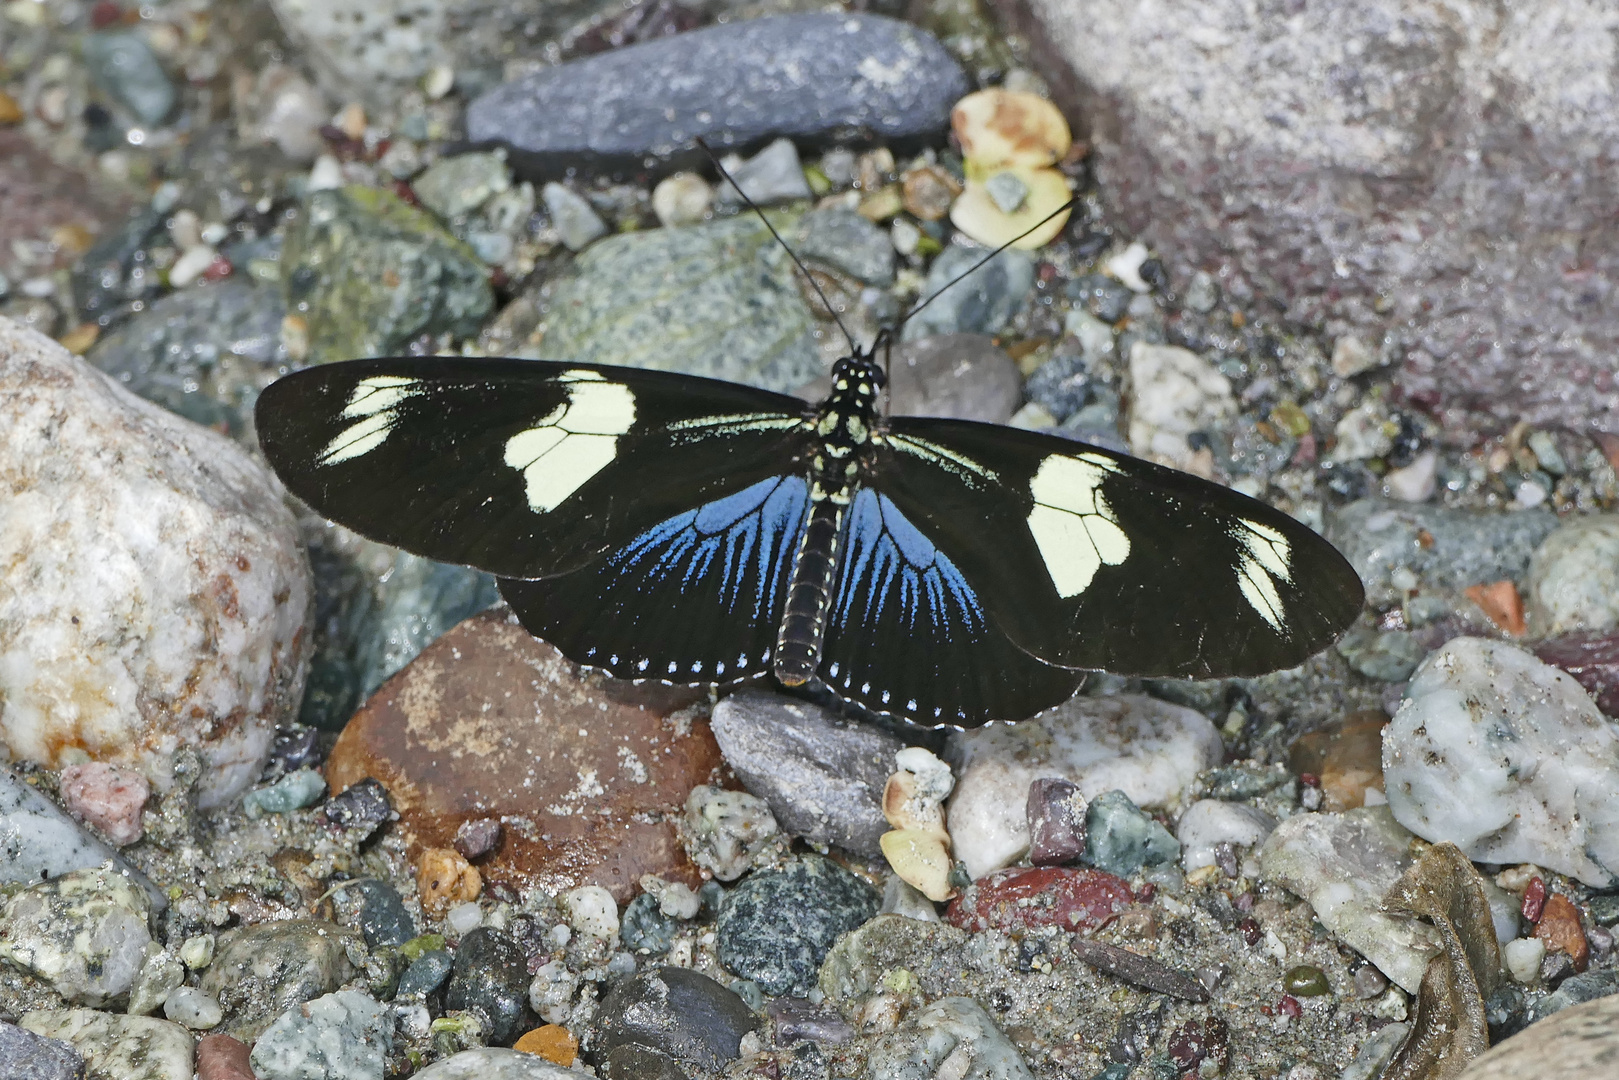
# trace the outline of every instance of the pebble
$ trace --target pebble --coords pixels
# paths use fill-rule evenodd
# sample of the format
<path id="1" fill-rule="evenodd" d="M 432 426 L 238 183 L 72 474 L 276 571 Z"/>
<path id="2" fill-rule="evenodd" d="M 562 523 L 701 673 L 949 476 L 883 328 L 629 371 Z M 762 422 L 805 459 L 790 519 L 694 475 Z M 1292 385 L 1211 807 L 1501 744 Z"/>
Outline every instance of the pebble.
<path id="1" fill-rule="evenodd" d="M 673 824 L 693 786 L 706 781 L 723 760 L 706 723 L 691 723 L 692 696 L 650 687 L 628 696 L 597 675 L 586 675 L 502 614 L 475 616 L 450 630 L 373 697 L 345 728 L 325 766 L 328 781 L 336 790 L 373 776 L 391 792 L 411 791 L 392 828 L 417 864 L 429 849 L 466 864 L 450 846 L 462 822 L 472 818 L 528 819 L 534 827 L 507 830 L 502 844 L 471 869 L 483 880 L 522 890 L 538 886 L 553 894 L 587 883 L 603 884 L 621 902 L 627 902 L 646 873 L 696 885 L 695 869 L 681 850 Z M 468 790 L 480 793 L 475 809 L 467 805 Z M 437 751 L 448 744 L 462 748 L 454 756 Z M 536 772 L 535 760 L 551 763 Z"/>
<path id="2" fill-rule="evenodd" d="M 1203 799 L 1192 804 L 1181 817 L 1176 826 L 1176 834 L 1181 846 L 1181 866 L 1188 872 L 1207 866 L 1217 865 L 1217 849 L 1223 844 L 1239 847 L 1250 847 L 1262 843 L 1276 827 L 1277 821 L 1264 811 L 1242 804 L 1213 799 Z"/>
<path id="3" fill-rule="evenodd" d="M 104 31 L 85 35 L 82 46 L 84 60 L 93 80 L 105 92 L 130 111 L 144 125 L 158 125 L 173 111 L 177 98 L 176 89 L 141 33 L 133 31 Z"/>
<path id="4" fill-rule="evenodd" d="M 85 1060 L 72 1045 L 59 1039 L 46 1038 L 10 1023 L 0 1021 L 0 1074 L 12 1080 L 85 1080 Z"/>
<path id="5" fill-rule="evenodd" d="M 195 1048 L 196 1080 L 255 1080 L 250 1062 L 250 1048 L 239 1040 L 225 1034 L 212 1034 L 199 1039 Z"/>
<path id="6" fill-rule="evenodd" d="M 501 822 L 495 819 L 484 818 L 465 821 L 458 825 L 454 842 L 455 850 L 468 860 L 476 859 L 490 852 L 499 844 L 503 831 Z"/>
<path id="7" fill-rule="evenodd" d="M 707 976 L 687 969 L 665 966 L 642 972 L 616 985 L 602 1001 L 593 1018 L 587 1043 L 598 1062 L 623 1045 L 646 1046 L 696 1069 L 717 1072 L 739 1055 L 742 1036 L 760 1027 L 760 1020 L 739 996 Z M 614 1079 L 640 1080 L 636 1074 L 613 1071 Z"/>
<path id="8" fill-rule="evenodd" d="M 481 874 L 452 848 L 423 848 L 417 860 L 417 883 L 424 912 L 430 917 L 441 917 L 454 907 L 476 900 L 481 893 L 483 884 Z"/>
<path id="9" fill-rule="evenodd" d="M 1338 814 L 1300 814 L 1279 824 L 1266 840 L 1258 855 L 1262 879 L 1279 883 L 1311 903 L 1318 920 L 1334 935 L 1375 964 L 1387 977 L 1409 993 L 1417 992 L 1429 959 L 1442 950 L 1436 930 L 1415 919 L 1383 913 L 1383 897 L 1413 862 L 1409 849 L 1411 837 L 1396 821 L 1386 806 L 1355 809 Z"/>
<path id="10" fill-rule="evenodd" d="M 744 201 L 737 188 L 755 205 L 760 206 L 812 198 L 813 194 L 806 180 L 796 148 L 789 138 L 776 138 L 747 161 L 733 156 L 725 164 L 731 180 L 720 182 L 715 191 L 716 203 L 726 207 L 739 207 Z"/>
<path id="11" fill-rule="evenodd" d="M 878 913 L 881 897 L 871 886 L 828 859 L 812 854 L 791 859 L 779 869 L 755 872 L 727 895 L 715 927 L 718 958 L 733 973 L 754 981 L 768 994 L 803 993 L 815 984 L 816 972 L 838 935 L 857 927 Z"/>
<path id="12" fill-rule="evenodd" d="M 412 998 L 424 998 L 438 989 L 450 975 L 453 967 L 453 957 L 447 950 L 435 949 L 423 953 L 412 961 L 401 975 L 395 991 L 395 1000 L 404 1000 Z"/>
<path id="13" fill-rule="evenodd" d="M 652 194 L 653 212 L 664 227 L 680 227 L 699 223 L 707 217 L 714 198 L 714 191 L 703 177 L 691 172 L 678 172 L 664 178 L 655 185 Z"/>
<path id="14" fill-rule="evenodd" d="M 1056 926 L 1068 931 L 1091 930 L 1109 923 L 1136 900 L 1128 882 L 1100 870 L 1044 867 L 1001 870 L 981 877 L 950 904 L 944 920 L 964 930 L 979 932 L 989 929 L 1011 931 Z"/>
<path id="15" fill-rule="evenodd" d="M 895 754 L 905 743 L 875 726 L 845 719 L 831 710 L 760 689 L 746 688 L 731 694 L 714 707 L 711 728 L 727 763 L 748 791 L 766 801 L 780 828 L 813 844 L 832 844 L 871 858 L 880 856 L 879 839 L 888 827 L 882 815 L 880 799 Z"/>
<path id="16" fill-rule="evenodd" d="M 198 983 L 200 989 L 220 1002 L 230 1020 L 228 1033 L 247 1042 L 256 1037 L 276 1016 L 314 998 L 333 991 L 355 974 L 346 953 L 349 946 L 360 943 L 361 935 L 330 923 L 311 919 L 292 919 L 261 923 L 228 931 L 221 936 L 216 957 Z"/>
<path id="17" fill-rule="evenodd" d="M 707 161 L 692 139 L 707 135 L 717 149 L 755 145 L 773 136 L 815 142 L 843 129 L 861 129 L 883 142 L 943 132 L 951 105 L 968 90 L 962 70 L 936 40 L 910 25 L 879 16 L 815 12 L 745 20 L 659 39 L 539 70 L 494 89 L 472 101 L 467 110 L 467 135 L 472 142 L 508 144 L 518 168 L 551 176 L 571 167 L 624 172 L 643 168 L 646 156 L 660 157 L 667 165 L 690 167 Z"/>
<path id="18" fill-rule="evenodd" d="M 1187 286 L 1183 299 L 1186 307 L 1201 314 L 1207 314 L 1217 306 L 1221 298 L 1221 289 L 1214 276 L 1205 271 L 1199 270 L 1194 273 Z M 1335 346 L 1334 357 L 1337 355 Z"/>
<path id="19" fill-rule="evenodd" d="M 403 353 L 410 342 L 424 334 L 475 335 L 494 304 L 485 269 L 469 249 L 449 235 L 425 212 L 409 205 L 390 191 L 355 186 L 311 193 L 297 221 L 288 228 L 280 272 L 287 309 L 300 312 L 307 326 L 309 359 L 316 362 Z"/>
<path id="20" fill-rule="evenodd" d="M 193 1080 L 193 1038 L 181 1025 L 142 1016 L 119 1016 L 89 1009 L 37 1010 L 22 1015 L 19 1025 L 35 1034 L 70 1043 L 85 1061 L 89 1078 L 109 1077 L 118 1080 Z M 274 1080 L 261 1076 L 258 1080 Z"/>
<path id="21" fill-rule="evenodd" d="M 508 170 L 503 154 L 488 152 L 475 152 L 440 158 L 418 174 L 411 184 L 411 189 L 420 203 L 448 224 L 463 218 L 489 201 L 493 196 L 510 188 L 511 184 Z"/>
<path id="22" fill-rule="evenodd" d="M 258 1080 L 383 1080 L 386 1057 L 392 1046 L 393 1028 L 391 1012 L 364 993 L 342 989 L 287 1010 L 255 1041 L 250 1060 Z"/>
<path id="23" fill-rule="evenodd" d="M 778 825 L 766 801 L 746 792 L 726 791 L 707 785 L 693 787 L 687 801 L 681 836 L 692 861 L 722 881 L 734 881 L 749 869 L 756 858 L 779 832 Z"/>
<path id="24" fill-rule="evenodd" d="M 1029 784 L 1025 815 L 1030 838 L 1029 859 L 1036 866 L 1054 865 L 1076 861 L 1086 850 L 1087 803 L 1076 784 L 1060 778 L 1041 778 Z"/>
<path id="25" fill-rule="evenodd" d="M 1180 857 L 1180 844 L 1167 829 L 1137 807 L 1123 791 L 1109 790 L 1090 800 L 1086 816 L 1086 861 L 1104 871 L 1122 877 L 1132 875 L 1144 868 L 1173 862 Z"/>
<path id="26" fill-rule="evenodd" d="M 322 809 L 321 816 L 327 824 L 346 833 L 349 840 L 356 844 L 363 843 L 385 822 L 391 818 L 393 813 L 386 789 L 374 779 L 368 777 L 345 789 L 328 800 Z"/>
<path id="27" fill-rule="evenodd" d="M 150 794 L 150 787 L 144 776 L 100 762 L 89 762 L 65 767 L 58 776 L 59 792 L 65 808 L 76 817 L 95 827 L 114 844 L 121 847 L 139 840 L 142 834 L 141 812 Z"/>
<path id="28" fill-rule="evenodd" d="M 617 937 L 620 929 L 617 905 L 611 892 L 600 886 L 581 886 L 562 895 L 559 899 L 559 906 L 569 919 L 569 925 L 575 932 L 604 940 L 611 940 Z"/>
<path id="29" fill-rule="evenodd" d="M 546 1025 L 527 1032 L 514 1044 L 514 1048 L 528 1053 L 535 1054 L 562 1066 L 572 1066 L 578 1055 L 578 1042 L 566 1028 L 556 1025 Z"/>
<path id="30" fill-rule="evenodd" d="M 1314 997 L 1330 994 L 1331 990 L 1326 975 L 1320 968 L 1313 965 L 1298 965 L 1288 970 L 1283 977 L 1283 987 L 1285 992 L 1296 997 Z"/>
<path id="31" fill-rule="evenodd" d="M 885 883 L 879 914 L 895 914 L 918 921 L 935 922 L 941 921 L 933 902 L 919 890 L 895 874 L 891 874 Z"/>
<path id="32" fill-rule="evenodd" d="M 333 892 L 338 900 L 355 902 L 358 907 L 358 924 L 367 944 L 372 950 L 399 945 L 416 938 L 417 933 L 415 924 L 396 888 L 386 880 L 362 878 L 350 884 L 344 884 Z"/>
<path id="33" fill-rule="evenodd" d="M 185 968 L 174 951 L 161 949 L 155 942 L 146 946 L 146 958 L 137 975 L 129 996 L 128 1006 L 125 1011 L 130 1015 L 150 1015 L 163 1005 L 170 994 L 184 983 L 186 974 Z"/>
<path id="34" fill-rule="evenodd" d="M 1035 262 L 1028 253 L 1013 249 L 1004 250 L 970 274 L 966 273 L 988 254 L 990 249 L 960 243 L 951 245 L 934 260 L 920 294 L 923 299 L 938 295 L 906 323 L 901 339 L 909 342 L 932 334 L 975 333 L 993 335 L 1003 330 L 1022 306 L 1035 283 Z"/>
<path id="35" fill-rule="evenodd" d="M 1406 681 L 1427 653 L 1419 639 L 1410 632 L 1398 630 L 1379 631 L 1368 627 L 1357 626 L 1350 629 L 1336 644 L 1337 651 L 1354 671 L 1373 679 L 1394 683 Z"/>
<path id="36" fill-rule="evenodd" d="M 790 258 L 755 215 L 744 215 L 685 228 L 649 230 L 613 236 L 595 243 L 555 279 L 547 281 L 546 328 L 542 343 L 518 343 L 514 353 L 676 371 L 788 392 L 821 374 L 824 367 L 814 342 L 814 322 L 797 283 Z M 502 318 L 509 319 L 525 305 L 521 297 Z"/>
<path id="37" fill-rule="evenodd" d="M 0 881 L 25 884 L 57 878 L 72 871 L 92 869 L 109 863 L 129 880 L 139 885 L 147 894 L 152 910 L 161 911 L 167 906 L 167 897 L 143 874 L 102 840 L 92 836 L 53 802 L 0 767 Z"/>
<path id="38" fill-rule="evenodd" d="M 168 995 L 163 1004 L 163 1011 L 166 1018 L 193 1030 L 207 1030 L 220 1024 L 223 1019 L 223 1011 L 219 1002 L 211 996 L 194 987 L 178 986 Z"/>
<path id="39" fill-rule="evenodd" d="M 1528 625 L 1536 636 L 1547 637 L 1571 633 L 1608 634 L 1619 628 L 1619 515 L 1595 515 L 1571 518 L 1546 537 L 1531 557 L 1525 590 Z"/>
<path id="40" fill-rule="evenodd" d="M 1025 810 L 1029 785 L 1038 778 L 1062 778 L 1074 783 L 1088 799 L 1114 789 L 1123 791 L 1139 808 L 1172 809 L 1182 801 L 1197 775 L 1221 762 L 1225 750 L 1218 731 L 1201 713 L 1147 696 L 1126 694 L 1099 698 L 1075 698 L 1042 715 L 1015 725 L 993 725 L 951 736 L 951 759 L 958 762 L 956 788 L 948 809 L 948 827 L 955 855 L 974 878 L 1013 863 L 1030 845 Z"/>
<path id="41" fill-rule="evenodd" d="M 1546 952 L 1545 943 L 1536 937 L 1514 939 L 1506 943 L 1503 948 L 1504 962 L 1509 972 L 1518 982 L 1528 984 L 1538 980 L 1541 962 Z"/>
<path id="42" fill-rule="evenodd" d="M 1573 678 L 1514 646 L 1488 639 L 1455 638 L 1427 658 L 1407 686 L 1405 699 L 1384 735 L 1383 764 L 1389 802 L 1398 821 L 1427 840 L 1453 842 L 1472 859 L 1499 863 L 1532 862 L 1573 876 L 1590 885 L 1610 888 L 1619 883 L 1619 801 L 1610 794 L 1619 789 L 1619 733 Z"/>
<path id="43" fill-rule="evenodd" d="M 252 94 L 243 102 L 252 136 L 262 142 L 273 144 L 291 161 L 303 164 L 311 163 L 326 146 L 319 133 L 332 111 L 319 91 L 292 67 L 281 63 L 269 63 L 260 71 Z"/>
<path id="44" fill-rule="evenodd" d="M 1211 476 L 1212 463 L 1206 450 L 1194 450 L 1189 439 L 1195 432 L 1207 436 L 1228 426 L 1237 416 L 1237 406 L 1229 380 L 1210 361 L 1182 347 L 1135 341 L 1129 350 L 1127 375 L 1131 402 L 1126 433 L 1133 454 L 1199 475 Z"/>
<path id="45" fill-rule="evenodd" d="M 533 1011 L 550 1023 L 564 1023 L 572 1014 L 572 1004 L 574 995 L 580 983 L 580 977 L 561 960 L 551 960 L 539 967 L 528 989 L 528 1000 Z"/>
<path id="46" fill-rule="evenodd" d="M 442 1060 L 413 1075 L 413 1080 L 578 1080 L 579 1072 L 559 1066 L 536 1055 L 509 1049 L 481 1047 L 460 1052 Z"/>
<path id="47" fill-rule="evenodd" d="M 620 928 L 620 936 L 626 948 L 638 953 L 660 955 L 668 951 L 679 929 L 678 922 L 662 912 L 657 898 L 650 893 L 642 893 L 631 901 L 624 911 Z"/>
<path id="48" fill-rule="evenodd" d="M 75 870 L 54 879 L 32 885 L 10 897 L 0 918 L 0 956 L 40 978 L 70 1002 L 98 1006 L 125 993 L 134 985 L 151 939 L 147 924 L 150 904 L 144 889 L 112 868 Z"/>
<path id="49" fill-rule="evenodd" d="M 1458 1080 L 1517 1080 L 1528 1075 L 1540 1080 L 1593 1080 L 1610 1075 L 1614 1058 L 1619 1052 L 1619 996 L 1608 996 L 1569 1007 L 1490 1048 L 1458 1074 Z"/>
<path id="50" fill-rule="evenodd" d="M 1401 501 L 1412 503 L 1425 502 L 1432 498 L 1437 489 L 1438 455 L 1436 451 L 1428 450 L 1418 454 L 1408 465 L 1389 471 L 1384 478 L 1384 486 L 1390 496 Z"/>
<path id="51" fill-rule="evenodd" d="M 789 241 L 795 252 L 807 262 L 823 264 L 862 283 L 880 287 L 892 286 L 895 278 L 894 246 L 885 232 L 859 213 L 838 207 L 811 210 L 800 218 L 796 231 Z"/>
<path id="52" fill-rule="evenodd" d="M 1409 593 L 1457 593 L 1480 582 L 1524 579 L 1533 550 L 1559 525 L 1556 516 L 1548 511 L 1490 512 L 1362 498 L 1328 514 L 1325 535 L 1348 558 L 1366 586 L 1368 604 L 1381 610 L 1404 601 Z"/>
<path id="53" fill-rule="evenodd" d="M 555 182 L 544 184 L 541 195 L 563 245 L 571 251 L 578 252 L 609 232 L 608 227 L 588 201 L 568 187 Z"/>
<path id="54" fill-rule="evenodd" d="M 296 708 L 308 645 L 303 625 L 312 586 L 279 482 L 231 442 L 138 399 L 53 343 L 0 319 L 0 518 L 0 557 L 18 586 L 0 594 L 0 654 L 8 656 L 0 686 L 7 702 L 0 733 L 13 755 L 58 769 L 68 748 L 93 747 L 94 757 L 141 771 L 160 792 L 173 785 L 174 753 L 184 746 L 195 750 L 204 765 L 192 795 L 201 810 L 221 805 L 253 782 L 264 762 L 276 723 Z"/>
<path id="55" fill-rule="evenodd" d="M 1033 1080 L 1034 1076 L 1013 1044 L 984 1009 L 968 997 L 942 997 L 914 1013 L 900 1030 L 882 1038 L 871 1053 L 871 1077 L 970 1077 L 985 1080 Z"/>
<path id="56" fill-rule="evenodd" d="M 313 804 L 325 793 L 326 785 L 319 772 L 311 769 L 301 769 L 290 773 L 269 785 L 249 792 L 242 800 L 243 809 L 249 818 L 256 818 L 268 814 L 286 814 Z"/>
<path id="57" fill-rule="evenodd" d="M 1044 407 L 1056 421 L 1062 422 L 1081 410 L 1091 399 L 1094 379 L 1088 352 L 1062 352 L 1040 366 L 1029 378 L 1025 390 L 1029 400 Z"/>
<path id="58" fill-rule="evenodd" d="M 1535 929 L 1535 937 L 1545 943 L 1548 952 L 1560 952 L 1571 958 L 1576 971 L 1583 972 L 1589 963 L 1589 946 L 1581 924 L 1580 912 L 1568 898 L 1558 892 L 1548 897 Z"/>
<path id="59" fill-rule="evenodd" d="M 1110 325 L 1118 323 L 1127 314 L 1134 295 L 1129 288 L 1114 278 L 1101 274 L 1090 274 L 1071 279 L 1065 287 L 1065 294 L 1071 299 L 1080 301 L 1086 311 L 1102 323 Z"/>
<path id="60" fill-rule="evenodd" d="M 445 1009 L 473 1011 L 485 1020 L 484 1032 L 488 1042 L 506 1045 L 534 1025 L 528 1006 L 530 979 L 523 950 L 507 935 L 486 927 L 480 927 L 465 935 L 456 951 L 453 971 L 444 996 Z"/>
<path id="61" fill-rule="evenodd" d="M 1534 650 L 1540 659 L 1569 673 L 1591 696 L 1601 710 L 1610 717 L 1619 717 L 1619 635 L 1608 635 L 1592 638 L 1581 634 L 1541 642 Z"/>

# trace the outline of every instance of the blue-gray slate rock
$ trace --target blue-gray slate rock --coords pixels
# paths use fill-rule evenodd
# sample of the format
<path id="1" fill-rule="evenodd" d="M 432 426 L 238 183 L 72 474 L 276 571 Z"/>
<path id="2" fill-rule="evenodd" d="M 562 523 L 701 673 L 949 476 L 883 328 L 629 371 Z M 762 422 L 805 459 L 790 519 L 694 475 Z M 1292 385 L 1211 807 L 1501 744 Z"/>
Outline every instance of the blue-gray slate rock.
<path id="1" fill-rule="evenodd" d="M 1181 844 L 1163 826 L 1135 805 L 1123 791 L 1111 790 L 1090 801 L 1085 820 L 1086 837 L 1085 858 L 1093 866 L 1121 877 L 1128 877 L 1144 867 L 1170 863 L 1179 858 Z"/>
<path id="2" fill-rule="evenodd" d="M 679 928 L 677 920 L 662 913 L 659 899 L 650 893 L 643 892 L 632 900 L 625 908 L 620 921 L 620 938 L 626 948 L 635 953 L 660 955 L 668 951 Z"/>
<path id="3" fill-rule="evenodd" d="M 280 336 L 285 309 L 279 290 L 233 278 L 215 283 L 199 285 L 163 296 L 101 338 L 87 356 L 88 361 L 140 396 L 200 424 L 224 432 L 256 450 L 257 444 L 252 427 L 252 411 L 260 390 L 285 372 L 290 359 Z"/>
<path id="4" fill-rule="evenodd" d="M 466 131 L 473 143 L 507 145 L 515 169 L 528 176 L 550 178 L 571 169 L 622 173 L 643 169 L 662 171 L 706 165 L 707 159 L 692 141 L 702 135 L 717 149 L 745 150 L 782 136 L 813 146 L 854 134 L 890 143 L 923 140 L 944 133 L 952 105 L 970 89 L 959 65 L 935 39 L 909 24 L 874 15 L 816 12 L 761 18 L 716 26 L 611 51 L 531 73 L 492 90 L 470 103 Z"/>
<path id="5" fill-rule="evenodd" d="M 748 791 L 766 801 L 779 825 L 787 832 L 817 844 L 832 844 L 871 858 L 881 858 L 880 837 L 890 828 L 880 809 L 886 778 L 894 771 L 894 754 L 906 746 L 899 738 L 873 726 L 848 721 L 818 706 L 760 689 L 739 689 L 714 707 L 710 725 L 724 757 Z"/>
<path id="6" fill-rule="evenodd" d="M 1457 592 L 1473 585 L 1507 579 L 1523 582 L 1533 551 L 1559 523 L 1555 513 L 1544 509 L 1509 512 L 1484 512 L 1394 502 L 1380 499 L 1361 499 L 1328 515 L 1326 535 L 1350 561 L 1365 585 L 1369 606 L 1385 607 L 1403 600 L 1405 593 L 1394 579 L 1398 571 L 1409 571 L 1425 592 L 1442 591 Z"/>
<path id="7" fill-rule="evenodd" d="M 43 1037 L 9 1023 L 0 1021 L 0 1075 L 10 1080 L 85 1080 L 86 1068 L 82 1056 L 69 1043 L 56 1039 Z"/>
<path id="8" fill-rule="evenodd" d="M 358 922 L 367 945 L 374 949 L 401 945 L 417 936 L 415 925 L 398 892 L 392 885 L 382 879 L 361 879 L 338 890 L 340 897 L 358 905 Z"/>
<path id="9" fill-rule="evenodd" d="M 982 266 L 972 269 L 989 251 L 957 244 L 949 247 L 934 261 L 923 289 L 923 298 L 935 297 L 908 321 L 901 336 L 908 342 L 933 334 L 968 332 L 993 335 L 1003 329 L 1020 309 L 1035 283 L 1035 262 L 1029 253 L 1012 248 L 1001 252 Z"/>
<path id="10" fill-rule="evenodd" d="M 800 219 L 796 233 L 789 239 L 796 252 L 804 261 L 822 263 L 865 284 L 885 287 L 893 283 L 895 276 L 895 251 L 887 233 L 869 220 L 853 210 L 831 207 L 807 212 Z"/>
<path id="11" fill-rule="evenodd" d="M 148 878 L 103 841 L 92 836 L 55 803 L 4 769 L 0 769 L 0 883 L 35 884 L 77 870 L 95 868 L 109 862 L 144 889 L 156 913 L 167 907 L 167 896 Z"/>
<path id="12" fill-rule="evenodd" d="M 132 113 L 142 123 L 153 126 L 165 120 L 173 109 L 177 96 L 175 87 L 141 33 L 135 31 L 109 30 L 87 35 L 83 40 L 82 52 L 86 67 L 97 86 Z"/>
<path id="13" fill-rule="evenodd" d="M 716 924 L 718 958 L 729 971 L 754 981 L 769 994 L 806 993 L 814 986 L 819 968 L 838 936 L 860 926 L 877 914 L 882 899 L 875 889 L 834 862 L 815 854 L 788 861 L 781 869 L 753 873 L 727 895 Z"/>
<path id="14" fill-rule="evenodd" d="M 652 968 L 619 983 L 606 995 L 591 1022 L 590 1053 L 598 1066 L 616 1057 L 635 1057 L 615 1054 L 622 1047 L 644 1047 L 705 1072 L 717 1072 L 738 1056 L 741 1037 L 760 1026 L 760 1020 L 739 996 L 709 977 L 692 970 L 667 966 Z M 614 1059 L 610 1075 L 640 1078 Z"/>
<path id="15" fill-rule="evenodd" d="M 453 957 L 447 950 L 436 949 L 425 952 L 409 965 L 401 975 L 395 990 L 395 1000 L 403 1000 L 414 997 L 425 997 L 439 988 L 449 976 L 453 967 Z"/>
<path id="16" fill-rule="evenodd" d="M 450 1010 L 475 1010 L 486 1019 L 485 1037 L 489 1043 L 509 1045 L 520 1035 L 535 1024 L 528 1002 L 529 976 L 523 951 L 510 937 L 487 927 L 479 927 L 468 933 L 457 948 L 452 975 L 445 993 L 445 1009 Z"/>

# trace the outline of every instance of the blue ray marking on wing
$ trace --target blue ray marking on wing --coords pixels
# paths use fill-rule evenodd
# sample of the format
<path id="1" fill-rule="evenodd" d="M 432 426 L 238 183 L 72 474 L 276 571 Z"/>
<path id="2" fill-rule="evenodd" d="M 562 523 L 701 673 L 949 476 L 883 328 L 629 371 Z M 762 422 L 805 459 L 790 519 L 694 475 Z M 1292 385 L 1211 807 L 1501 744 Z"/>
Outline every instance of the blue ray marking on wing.
<path id="1" fill-rule="evenodd" d="M 638 570 L 651 580 L 679 575 L 682 592 L 716 570 L 720 573 L 720 595 L 729 613 L 751 598 L 752 618 L 764 618 L 766 605 L 778 592 L 804 521 L 808 497 L 807 483 L 799 477 L 772 477 L 733 494 L 669 518 L 647 529 L 608 560 L 614 571 Z M 751 581 L 751 597 L 744 596 Z"/>
<path id="2" fill-rule="evenodd" d="M 958 568 L 884 496 L 865 488 L 856 495 L 848 512 L 845 553 L 839 579 L 836 620 L 845 627 L 856 613 L 863 624 L 881 617 L 888 603 L 897 603 L 901 624 L 914 629 L 924 617 L 935 632 L 947 637 L 958 631 L 975 634 L 984 624 L 978 597 Z"/>

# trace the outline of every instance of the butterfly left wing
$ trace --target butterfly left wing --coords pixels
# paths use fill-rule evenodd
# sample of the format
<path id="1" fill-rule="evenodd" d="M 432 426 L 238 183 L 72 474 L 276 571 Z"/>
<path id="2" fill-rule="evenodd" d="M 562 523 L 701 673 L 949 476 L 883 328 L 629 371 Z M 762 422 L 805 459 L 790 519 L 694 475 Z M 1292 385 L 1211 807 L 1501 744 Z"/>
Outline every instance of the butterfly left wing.
<path id="1" fill-rule="evenodd" d="M 1332 642 L 1362 610 L 1363 588 L 1350 564 L 1320 536 L 1280 511 L 1218 485 L 1149 462 L 1048 435 L 965 421 L 896 417 L 882 438 L 873 484 L 971 582 L 987 613 L 1015 645 L 1049 664 L 1132 675 L 1200 678 L 1255 675 L 1296 665 Z"/>

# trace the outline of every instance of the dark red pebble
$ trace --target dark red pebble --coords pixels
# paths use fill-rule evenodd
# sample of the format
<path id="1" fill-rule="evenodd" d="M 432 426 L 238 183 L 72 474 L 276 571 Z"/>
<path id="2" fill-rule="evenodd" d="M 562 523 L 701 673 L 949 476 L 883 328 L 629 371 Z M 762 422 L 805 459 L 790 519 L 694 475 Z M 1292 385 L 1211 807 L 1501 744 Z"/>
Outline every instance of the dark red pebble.
<path id="1" fill-rule="evenodd" d="M 1521 911 L 1524 918 L 1533 923 L 1540 922 L 1546 900 L 1547 892 L 1544 882 L 1540 877 L 1536 876 L 1531 879 L 1524 893 L 1522 900 Z"/>
<path id="2" fill-rule="evenodd" d="M 1138 899 L 1125 880 L 1095 869 L 1044 867 L 1003 870 L 982 877 L 952 902 L 945 917 L 952 925 L 974 932 L 990 929 L 1013 930 L 1056 925 L 1066 930 L 1093 929 L 1105 925 Z"/>
<path id="3" fill-rule="evenodd" d="M 1302 1015 L 1302 1006 L 1298 999 L 1290 995 L 1283 995 L 1278 1006 L 1279 1011 L 1284 1015 L 1294 1018 Z"/>
<path id="4" fill-rule="evenodd" d="M 1250 916 L 1239 921 L 1238 928 L 1247 944 L 1251 946 L 1257 945 L 1262 936 L 1262 931 L 1258 922 Z"/>

